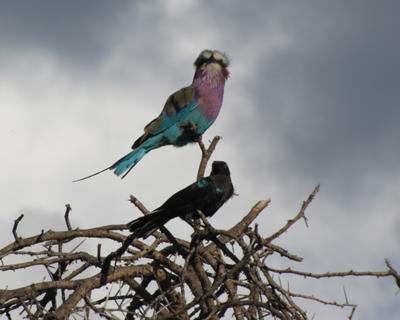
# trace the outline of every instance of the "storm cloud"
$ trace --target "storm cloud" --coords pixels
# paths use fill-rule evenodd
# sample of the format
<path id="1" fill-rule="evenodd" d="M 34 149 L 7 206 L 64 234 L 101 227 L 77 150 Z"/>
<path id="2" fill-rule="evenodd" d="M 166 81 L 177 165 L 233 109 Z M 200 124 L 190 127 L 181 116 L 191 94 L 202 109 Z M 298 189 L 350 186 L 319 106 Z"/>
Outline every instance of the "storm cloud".
<path id="1" fill-rule="evenodd" d="M 3 1 L 0 5 L 0 129 L 1 156 L 0 187 L 2 195 L 2 244 L 12 241 L 11 228 L 13 219 L 21 213 L 27 216 L 26 226 L 21 225 L 21 233 L 28 235 L 40 232 L 40 227 L 59 229 L 65 202 L 72 205 L 71 221 L 76 227 L 93 227 L 93 221 L 99 224 L 128 222 L 139 215 L 126 200 L 132 192 L 151 209 L 157 207 L 172 193 L 193 181 L 199 157 L 198 146 L 155 150 L 144 158 L 123 182 L 108 172 L 89 181 L 73 184 L 72 180 L 107 166 L 127 152 L 145 124 L 158 114 L 170 93 L 190 83 L 193 75 L 193 61 L 203 48 L 214 48 L 226 51 L 232 59 L 231 76 L 226 87 L 224 103 L 220 116 L 207 133 L 205 140 L 217 134 L 223 137 L 213 158 L 227 161 L 232 169 L 232 178 L 239 195 L 226 204 L 211 221 L 217 226 L 226 227 L 227 221 L 233 224 L 260 198 L 272 197 L 272 204 L 258 222 L 264 233 L 272 232 L 295 213 L 302 201 L 317 183 L 322 183 L 322 189 L 308 212 L 310 228 L 298 225 L 281 243 L 305 258 L 303 267 L 315 271 L 358 269 L 383 269 L 383 258 L 389 258 L 396 266 L 400 265 L 398 254 L 400 219 L 398 206 L 400 174 L 399 56 L 400 4 L 394 1 L 316 1 L 288 2 L 254 1 L 249 4 L 239 1 L 173 1 L 145 2 L 117 1 L 93 1 L 57 3 L 53 1 L 27 2 Z M 396 319 L 400 311 L 393 281 L 362 280 L 340 282 L 292 281 L 291 287 L 328 298 L 341 298 L 344 283 L 351 300 L 359 305 L 356 315 L 361 319 Z M 311 304 L 304 304 L 317 318 L 338 319 L 343 313 Z M 180 236 L 189 238 L 190 229 L 182 222 L 173 222 Z M 32 219 L 43 223 L 31 224 Z"/>

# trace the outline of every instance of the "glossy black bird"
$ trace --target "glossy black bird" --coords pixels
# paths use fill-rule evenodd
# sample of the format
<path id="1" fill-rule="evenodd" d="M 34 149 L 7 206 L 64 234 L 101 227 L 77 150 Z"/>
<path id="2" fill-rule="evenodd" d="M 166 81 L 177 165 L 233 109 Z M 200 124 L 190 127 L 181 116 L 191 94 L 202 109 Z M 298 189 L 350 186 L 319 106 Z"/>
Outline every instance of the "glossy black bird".
<path id="1" fill-rule="evenodd" d="M 234 189 L 231 181 L 230 172 L 227 164 L 222 161 L 213 161 L 212 168 L 210 175 L 201 179 L 176 193 L 172 196 L 162 205 L 151 213 L 147 215 L 134 220 L 128 224 L 129 230 L 133 232 L 135 238 L 147 236 L 153 232 L 159 227 L 163 225 L 173 218 L 178 217 L 188 221 L 199 218 L 197 211 L 200 210 L 205 216 L 210 217 L 233 195 Z"/>

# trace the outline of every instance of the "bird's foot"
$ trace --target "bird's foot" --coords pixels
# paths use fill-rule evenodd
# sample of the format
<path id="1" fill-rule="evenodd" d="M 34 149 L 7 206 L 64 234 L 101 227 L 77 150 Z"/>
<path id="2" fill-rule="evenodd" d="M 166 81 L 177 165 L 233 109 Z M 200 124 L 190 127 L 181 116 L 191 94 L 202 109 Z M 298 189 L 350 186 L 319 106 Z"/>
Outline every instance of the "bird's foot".
<path id="1" fill-rule="evenodd" d="M 190 131 L 194 133 L 198 132 L 197 131 L 197 124 L 191 121 L 188 122 L 183 125 L 182 126 L 183 129 Z"/>

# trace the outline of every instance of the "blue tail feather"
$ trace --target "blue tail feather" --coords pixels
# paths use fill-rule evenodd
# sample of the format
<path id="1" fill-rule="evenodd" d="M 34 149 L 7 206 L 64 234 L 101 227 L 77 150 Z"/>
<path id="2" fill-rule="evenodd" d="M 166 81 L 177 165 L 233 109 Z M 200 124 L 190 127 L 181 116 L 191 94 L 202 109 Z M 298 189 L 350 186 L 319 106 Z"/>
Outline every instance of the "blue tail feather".
<path id="1" fill-rule="evenodd" d="M 118 176 L 124 175 L 123 176 L 122 178 L 138 163 L 146 153 L 146 149 L 140 147 L 134 150 L 133 150 L 115 163 L 109 168 L 113 170 L 114 170 L 114 174 Z"/>
<path id="2" fill-rule="evenodd" d="M 149 150 L 142 147 L 139 147 L 129 153 L 120 159 L 111 166 L 99 171 L 95 173 L 73 181 L 74 182 L 82 181 L 97 175 L 107 170 L 114 170 L 114 174 L 118 176 L 124 175 L 121 177 L 124 178 L 129 172 L 142 158 Z"/>
<path id="3" fill-rule="evenodd" d="M 162 136 L 153 136 L 148 139 L 136 148 L 114 163 L 113 165 L 88 176 L 84 177 L 80 179 L 74 180 L 74 182 L 85 180 L 92 177 L 97 175 L 107 170 L 113 170 L 115 175 L 125 177 L 130 171 L 143 157 L 146 153 L 152 150 L 161 146 L 163 141 Z"/>

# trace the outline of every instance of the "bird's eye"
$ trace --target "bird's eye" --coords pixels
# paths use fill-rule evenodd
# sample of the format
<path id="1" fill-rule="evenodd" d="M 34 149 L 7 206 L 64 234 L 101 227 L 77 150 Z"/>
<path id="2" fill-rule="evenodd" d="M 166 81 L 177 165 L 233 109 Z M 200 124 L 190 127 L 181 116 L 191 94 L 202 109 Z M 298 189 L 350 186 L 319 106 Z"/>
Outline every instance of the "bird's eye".
<path id="1" fill-rule="evenodd" d="M 202 57 L 207 60 L 212 56 L 212 52 L 209 50 L 204 50 L 201 54 Z"/>
<path id="2" fill-rule="evenodd" d="M 221 63 L 222 65 L 227 66 L 229 65 L 229 59 L 225 54 L 217 50 L 213 52 L 213 56 L 215 60 Z"/>
<path id="3" fill-rule="evenodd" d="M 217 51 L 214 51 L 213 57 L 214 55 L 215 60 L 220 61 L 222 62 L 224 58 L 224 56 L 221 52 Z"/>

